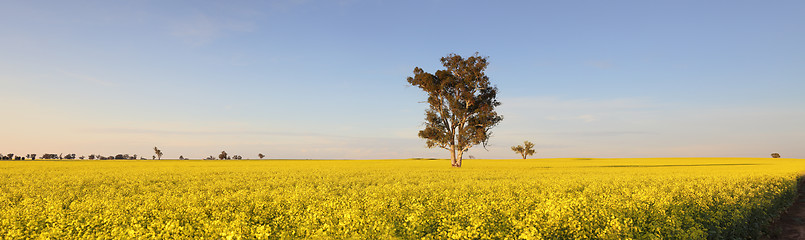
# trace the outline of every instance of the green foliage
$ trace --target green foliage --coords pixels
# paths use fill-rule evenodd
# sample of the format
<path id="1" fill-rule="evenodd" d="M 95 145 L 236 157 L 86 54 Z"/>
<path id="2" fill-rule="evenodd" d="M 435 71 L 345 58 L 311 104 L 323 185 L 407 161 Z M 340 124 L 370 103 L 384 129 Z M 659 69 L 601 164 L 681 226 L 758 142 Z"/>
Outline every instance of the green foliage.
<path id="1" fill-rule="evenodd" d="M 408 83 L 421 89 L 428 94 L 429 109 L 426 110 L 426 124 L 425 129 L 419 131 L 418 137 L 426 139 L 426 144 L 428 148 L 438 147 L 451 151 L 451 158 L 455 167 L 457 161 L 459 167 L 462 154 L 473 146 L 480 144 L 486 145 L 491 135 L 491 128 L 498 124 L 503 119 L 495 112 L 495 108 L 501 104 L 496 100 L 497 88 L 491 85 L 489 79 L 484 72 L 488 65 L 487 57 L 481 57 L 477 54 L 465 59 L 454 53 L 440 59 L 446 70 L 438 70 L 435 74 L 429 73 L 418 67 L 413 70 L 414 77 L 407 77 Z"/>
<path id="2" fill-rule="evenodd" d="M 521 154 L 522 158 L 525 159 L 529 156 L 534 154 L 537 152 L 533 149 L 534 145 L 534 144 L 529 141 L 524 141 L 524 145 L 522 145 L 512 146 L 511 149 L 515 152 Z"/>
<path id="3" fill-rule="evenodd" d="M 160 161 L 161 159 L 161 158 L 163 154 L 163 152 L 159 149 L 156 147 L 154 147 L 154 149 L 156 156 Z"/>

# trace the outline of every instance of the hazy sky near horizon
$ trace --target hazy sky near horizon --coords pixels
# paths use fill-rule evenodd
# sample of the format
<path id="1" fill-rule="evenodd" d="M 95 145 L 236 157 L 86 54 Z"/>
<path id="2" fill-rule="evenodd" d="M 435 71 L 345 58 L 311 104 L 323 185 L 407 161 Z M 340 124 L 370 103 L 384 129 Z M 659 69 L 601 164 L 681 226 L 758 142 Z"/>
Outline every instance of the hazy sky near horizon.
<path id="1" fill-rule="evenodd" d="M 451 53 L 467 56 L 476 52 L 489 57 L 488 77 L 499 87 L 500 112 L 504 117 L 486 150 L 478 145 L 465 154 L 481 158 L 517 158 L 509 147 L 530 140 L 536 144 L 536 158 L 571 157 L 769 157 L 770 152 L 780 152 L 783 157 L 805 158 L 805 1 L 390 1 L 370 0 L 316 1 L 4 1 L 0 6 L 0 153 L 138 154 L 151 157 L 154 145 L 162 148 L 166 158 L 215 156 L 223 150 L 253 159 L 260 151 L 270 158 L 375 158 L 450 157 L 443 149 L 427 149 L 417 133 L 424 123 L 425 94 L 405 81 L 417 65 L 430 73 L 440 69 L 439 58 Z"/>

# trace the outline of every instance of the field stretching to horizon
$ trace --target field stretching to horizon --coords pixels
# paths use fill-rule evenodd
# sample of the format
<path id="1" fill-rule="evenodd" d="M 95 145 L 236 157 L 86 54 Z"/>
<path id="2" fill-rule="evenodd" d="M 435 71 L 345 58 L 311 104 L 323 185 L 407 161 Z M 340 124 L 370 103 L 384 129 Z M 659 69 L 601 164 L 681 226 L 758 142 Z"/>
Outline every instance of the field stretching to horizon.
<path id="1" fill-rule="evenodd" d="M 197 160 L 129 161 L 0 161 L 0 236 L 10 239 L 46 238 L 50 239 L 141 238 L 179 239 L 190 238 L 240 239 L 314 238 L 333 239 L 356 238 L 385 239 L 718 239 L 757 238 L 795 198 L 798 178 L 805 169 L 805 160 L 760 158 L 652 158 L 648 159 L 581 159 L 465 160 L 463 168 L 451 168 L 446 160 L 278 160 L 206 161 Z"/>

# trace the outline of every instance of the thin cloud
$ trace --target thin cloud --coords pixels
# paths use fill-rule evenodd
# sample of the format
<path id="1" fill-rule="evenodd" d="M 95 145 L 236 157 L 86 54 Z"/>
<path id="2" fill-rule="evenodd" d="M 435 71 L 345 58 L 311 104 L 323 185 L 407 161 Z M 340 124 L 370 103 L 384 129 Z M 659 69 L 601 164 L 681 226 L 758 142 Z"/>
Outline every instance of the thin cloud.
<path id="1" fill-rule="evenodd" d="M 614 66 L 614 64 L 610 61 L 604 60 L 600 60 L 598 61 L 594 61 L 588 62 L 588 65 L 592 66 L 592 67 L 604 70 L 613 68 Z"/>
<path id="2" fill-rule="evenodd" d="M 270 5 L 271 9 L 279 10 L 282 11 L 288 11 L 297 7 L 311 3 L 311 1 L 307 0 L 280 0 L 278 1 L 270 1 Z"/>
<path id="3" fill-rule="evenodd" d="M 179 151 L 188 156 L 207 156 L 208 153 L 189 149 L 221 149 L 231 153 L 246 152 L 264 152 L 275 158 L 331 159 L 402 158 L 417 157 L 433 149 L 424 149 L 424 142 L 405 138 L 362 136 L 351 136 L 305 132 L 268 131 L 224 130 L 219 131 L 199 130 L 174 130 L 135 128 L 94 128 L 86 130 L 99 134 L 110 135 L 136 136 L 140 140 L 152 138 L 154 143 L 169 149 L 188 149 Z M 208 138 L 215 139 L 212 143 L 206 140 L 199 140 Z"/>
<path id="4" fill-rule="evenodd" d="M 655 135 L 659 134 L 655 132 L 643 131 L 580 131 L 576 132 L 563 132 L 543 133 L 546 135 L 574 136 L 575 137 L 610 137 L 630 135 Z"/>
<path id="5" fill-rule="evenodd" d="M 654 104 L 645 100 L 629 98 L 607 99 L 563 99 L 552 97 L 521 97 L 519 98 L 512 98 L 500 99 L 504 104 L 500 107 L 506 109 L 512 108 L 517 109 L 548 110 L 561 110 L 563 111 L 574 110 L 646 110 L 658 107 Z"/>
<path id="6" fill-rule="evenodd" d="M 172 36 L 182 39 L 185 42 L 194 46 L 199 46 L 206 45 L 228 34 L 235 32 L 253 32 L 255 28 L 255 24 L 247 21 L 227 20 L 217 19 L 205 14 L 197 14 L 187 18 L 179 20 L 173 23 L 170 31 Z"/>
<path id="7" fill-rule="evenodd" d="M 84 82 L 95 84 L 108 87 L 114 86 L 114 83 L 111 82 L 106 80 L 87 75 L 75 73 L 67 72 L 65 72 L 61 73 L 68 78 L 71 79 L 78 80 Z"/>
<path id="8" fill-rule="evenodd" d="M 220 135 L 245 136 L 270 136 L 293 137 L 311 137 L 337 139 L 363 139 L 368 141 L 389 140 L 408 140 L 408 138 L 395 136 L 393 137 L 371 137 L 353 136 L 307 132 L 270 131 L 235 130 L 208 131 L 206 130 L 168 130 L 156 129 L 134 128 L 92 128 L 87 131 L 97 133 L 122 134 L 147 134 L 170 135 L 207 135 L 216 136 Z"/>
<path id="9" fill-rule="evenodd" d="M 239 130 L 235 131 L 215 131 L 193 130 L 171 130 L 149 129 L 125 128 L 98 128 L 94 129 L 90 129 L 90 131 L 98 133 L 127 134 L 153 134 L 176 135 L 261 135 L 282 136 L 305 137 L 320 137 L 343 138 L 350 138 L 347 136 L 331 135 L 315 133 L 299 132 L 262 131 L 243 131 Z"/>
<path id="10" fill-rule="evenodd" d="M 574 121 L 578 121 L 591 122 L 598 121 L 598 119 L 596 116 L 589 114 L 586 114 L 582 115 L 574 116 L 570 117 L 550 116 L 549 116 L 544 119 L 555 121 L 569 121 L 567 120 Z"/>

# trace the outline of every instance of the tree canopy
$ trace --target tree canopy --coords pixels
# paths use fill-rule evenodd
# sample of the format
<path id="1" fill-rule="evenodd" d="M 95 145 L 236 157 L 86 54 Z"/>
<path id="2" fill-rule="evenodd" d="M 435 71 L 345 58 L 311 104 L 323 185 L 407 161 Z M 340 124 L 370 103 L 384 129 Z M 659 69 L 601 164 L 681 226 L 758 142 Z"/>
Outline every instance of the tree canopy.
<path id="1" fill-rule="evenodd" d="M 428 148 L 438 147 L 448 150 L 451 154 L 451 165 L 460 168 L 463 154 L 473 146 L 480 144 L 486 145 L 491 135 L 491 129 L 504 119 L 494 109 L 501 104 L 496 98 L 498 89 L 490 83 L 489 77 L 484 74 L 488 64 L 487 57 L 482 57 L 476 54 L 465 59 L 456 54 L 450 54 L 440 60 L 445 69 L 436 71 L 433 75 L 418 67 L 413 70 L 414 76 L 407 78 L 408 83 L 421 89 L 427 93 L 429 107 L 425 113 L 426 127 L 417 135 L 425 140 Z"/>
<path id="2" fill-rule="evenodd" d="M 155 155 L 156 153 L 157 158 L 161 160 L 161 158 L 163 154 L 163 152 L 159 149 L 156 147 L 154 147 Z"/>
<path id="3" fill-rule="evenodd" d="M 527 157 L 527 156 L 532 155 L 537 152 L 533 149 L 534 145 L 534 144 L 529 141 L 524 141 L 524 145 L 522 145 L 512 146 L 511 149 L 515 152 L 519 153 L 522 157 L 524 159 L 528 158 Z"/>

